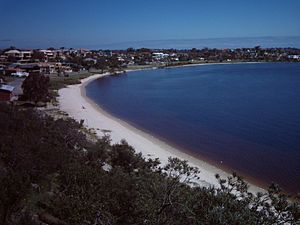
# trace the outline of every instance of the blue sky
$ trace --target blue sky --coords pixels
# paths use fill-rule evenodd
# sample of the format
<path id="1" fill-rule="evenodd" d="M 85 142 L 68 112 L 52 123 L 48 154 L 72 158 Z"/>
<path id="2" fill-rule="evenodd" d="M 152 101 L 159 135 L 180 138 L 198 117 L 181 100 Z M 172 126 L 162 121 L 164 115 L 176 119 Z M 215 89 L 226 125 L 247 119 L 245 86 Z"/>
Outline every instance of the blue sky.
<path id="1" fill-rule="evenodd" d="M 129 42 L 152 40 L 189 39 L 243 37 L 288 36 L 300 36 L 300 0 L 253 0 L 249 1 L 235 0 L 212 0 L 208 1 L 192 0 L 84 0 L 0 0 L 0 46 L 11 44 L 22 47 L 42 47 L 55 46 L 80 47 Z"/>

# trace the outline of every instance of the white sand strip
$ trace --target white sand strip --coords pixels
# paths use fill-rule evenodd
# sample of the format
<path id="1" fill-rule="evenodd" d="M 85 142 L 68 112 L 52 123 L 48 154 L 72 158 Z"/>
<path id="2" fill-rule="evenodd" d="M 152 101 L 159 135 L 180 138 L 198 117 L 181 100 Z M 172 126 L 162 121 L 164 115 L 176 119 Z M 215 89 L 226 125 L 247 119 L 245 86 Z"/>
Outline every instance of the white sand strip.
<path id="1" fill-rule="evenodd" d="M 141 152 L 145 158 L 159 158 L 163 165 L 167 163 L 168 157 L 176 157 L 184 160 L 188 160 L 190 165 L 198 167 L 201 171 L 200 176 L 200 184 L 205 186 L 214 185 L 218 185 L 215 175 L 216 173 L 220 174 L 223 178 L 227 177 L 229 174 L 216 167 L 196 158 L 181 151 L 169 145 L 146 133 L 135 128 L 131 125 L 121 120 L 110 115 L 102 109 L 85 95 L 85 86 L 90 82 L 101 77 L 109 75 L 110 74 L 99 74 L 83 79 L 81 84 L 73 85 L 67 87 L 59 90 L 59 100 L 60 110 L 64 111 L 71 117 L 78 121 L 84 120 L 85 125 L 89 128 L 94 128 L 99 136 L 103 135 L 103 130 L 111 130 L 110 135 L 113 143 L 118 143 L 124 138 L 130 145 L 134 147 L 137 152 Z M 254 185 L 250 185 L 250 191 L 255 192 L 259 191 L 263 192 L 265 190 Z"/>

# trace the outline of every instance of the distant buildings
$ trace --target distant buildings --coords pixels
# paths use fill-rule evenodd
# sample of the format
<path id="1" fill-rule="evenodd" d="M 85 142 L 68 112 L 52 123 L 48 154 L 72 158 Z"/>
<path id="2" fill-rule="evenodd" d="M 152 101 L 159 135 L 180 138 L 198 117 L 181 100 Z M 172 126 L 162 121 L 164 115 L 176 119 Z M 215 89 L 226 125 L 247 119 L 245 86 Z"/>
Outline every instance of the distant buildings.
<path id="1" fill-rule="evenodd" d="M 164 67 L 188 64 L 220 62 L 255 62 L 259 61 L 268 62 L 300 62 L 300 49 L 292 48 L 269 48 L 265 49 L 258 46 L 252 48 L 222 49 L 211 49 L 207 48 L 201 49 L 151 49 L 145 48 L 137 49 L 129 48 L 126 50 L 104 50 L 68 49 L 64 48 L 56 49 L 52 48 L 46 49 L 32 49 L 26 50 L 12 48 L 8 49 L 0 50 L 0 101 L 9 101 L 13 99 L 19 89 L 18 84 L 14 87 L 3 83 L 3 76 L 26 77 L 33 73 L 36 73 L 53 76 L 69 76 L 74 72 L 91 70 L 104 72 L 105 71 L 123 70 L 126 68 L 139 66 L 154 67 Z"/>
<path id="2" fill-rule="evenodd" d="M 300 61 L 300 55 L 288 55 L 288 57 L 289 59 L 298 60 Z"/>
<path id="3" fill-rule="evenodd" d="M 168 54 L 161 52 L 154 52 L 153 55 L 154 58 L 157 59 L 163 59 L 169 57 L 169 54 Z"/>
<path id="4" fill-rule="evenodd" d="M 39 73 L 49 75 L 65 75 L 71 72 L 83 71 L 91 69 L 104 70 L 120 69 L 128 67 L 143 65 L 152 66 L 168 66 L 195 63 L 224 62 L 247 61 L 285 62 L 300 62 L 300 49 L 290 48 L 271 48 L 265 49 L 258 46 L 252 48 L 222 49 L 211 49 L 207 48 L 201 49 L 184 49 L 180 50 L 176 49 L 149 49 L 145 48 L 137 49 L 130 48 L 126 50 L 104 50 L 70 49 L 63 48 L 57 49 L 52 48 L 46 49 L 36 49 L 24 50 L 12 48 L 0 51 L 0 74 L 9 75 L 18 75 L 24 73 Z"/>

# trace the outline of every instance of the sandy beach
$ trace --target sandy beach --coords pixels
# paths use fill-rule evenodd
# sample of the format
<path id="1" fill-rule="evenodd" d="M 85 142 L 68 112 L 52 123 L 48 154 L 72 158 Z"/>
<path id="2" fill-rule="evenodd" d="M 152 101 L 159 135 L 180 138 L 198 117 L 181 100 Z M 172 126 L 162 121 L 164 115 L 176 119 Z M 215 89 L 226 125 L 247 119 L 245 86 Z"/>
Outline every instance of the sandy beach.
<path id="1" fill-rule="evenodd" d="M 224 178 L 230 175 L 222 170 L 204 161 L 187 154 L 148 134 L 119 119 L 112 116 L 105 111 L 86 96 L 85 91 L 85 86 L 90 82 L 101 77 L 110 75 L 108 73 L 104 74 L 98 74 L 81 80 L 82 84 L 72 85 L 59 90 L 59 106 L 61 110 L 67 113 L 71 117 L 78 121 L 83 120 L 86 127 L 89 128 L 93 128 L 97 133 L 97 135 L 102 136 L 104 135 L 103 130 L 108 130 L 111 137 L 112 143 L 118 143 L 124 138 L 130 145 L 134 147 L 137 152 L 141 152 L 145 158 L 159 158 L 162 164 L 166 164 L 169 157 L 175 157 L 188 161 L 190 165 L 198 167 L 200 171 L 200 179 L 199 184 L 205 186 L 218 185 L 215 175 L 217 172 L 223 178 Z M 250 184 L 250 192 L 264 192 L 264 189 L 254 185 Z"/>

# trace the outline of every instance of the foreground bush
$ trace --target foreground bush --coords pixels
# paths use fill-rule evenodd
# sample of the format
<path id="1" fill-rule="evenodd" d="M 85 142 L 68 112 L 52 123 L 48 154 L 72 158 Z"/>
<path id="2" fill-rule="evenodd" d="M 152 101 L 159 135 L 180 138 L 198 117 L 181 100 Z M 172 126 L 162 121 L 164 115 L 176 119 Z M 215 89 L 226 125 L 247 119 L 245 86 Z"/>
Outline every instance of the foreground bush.
<path id="1" fill-rule="evenodd" d="M 5 105 L 0 105 L 0 224 L 39 224 L 43 222 L 49 224 L 99 224 L 103 225 L 116 224 L 219 224 L 300 224 L 300 214 L 299 205 L 289 201 L 276 185 L 271 186 L 268 193 L 264 194 L 259 193 L 255 195 L 248 192 L 248 186 L 242 179 L 235 174 L 225 180 L 215 177 L 219 180 L 220 188 L 205 188 L 192 184 L 201 174 L 198 169 L 188 166 L 187 162 L 174 158 L 170 158 L 168 165 L 162 166 L 158 160 L 146 160 L 124 141 L 118 144 L 111 145 L 109 137 L 100 138 L 96 143 L 88 142 L 81 125 L 70 119 L 65 120 L 61 119 L 56 120 L 38 111 L 20 109 Z"/>

